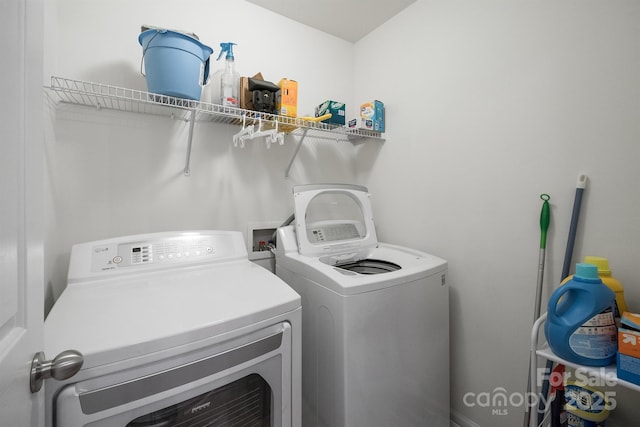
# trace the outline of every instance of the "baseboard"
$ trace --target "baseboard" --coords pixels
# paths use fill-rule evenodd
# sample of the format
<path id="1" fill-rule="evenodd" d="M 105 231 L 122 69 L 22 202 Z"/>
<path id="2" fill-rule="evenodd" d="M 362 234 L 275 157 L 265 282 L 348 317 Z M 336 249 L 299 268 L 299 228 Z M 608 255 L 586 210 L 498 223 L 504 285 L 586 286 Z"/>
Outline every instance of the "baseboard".
<path id="1" fill-rule="evenodd" d="M 450 416 L 451 420 L 451 427 L 481 427 L 480 425 L 476 423 L 464 416 L 456 412 L 452 411 Z"/>

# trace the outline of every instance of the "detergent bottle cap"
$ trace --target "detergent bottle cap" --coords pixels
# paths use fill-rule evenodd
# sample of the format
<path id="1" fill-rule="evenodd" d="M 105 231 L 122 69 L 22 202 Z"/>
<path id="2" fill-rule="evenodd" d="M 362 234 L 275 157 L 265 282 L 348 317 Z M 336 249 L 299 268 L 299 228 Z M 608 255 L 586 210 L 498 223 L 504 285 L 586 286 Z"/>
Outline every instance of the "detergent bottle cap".
<path id="1" fill-rule="evenodd" d="M 599 276 L 611 276 L 612 273 L 609 267 L 609 263 L 607 258 L 596 256 L 585 256 L 584 263 L 596 265 Z"/>
<path id="2" fill-rule="evenodd" d="M 578 263 L 576 266 L 576 272 L 574 278 L 581 282 L 596 283 L 600 283 L 602 282 L 598 275 L 598 270 L 596 266 L 592 264 L 582 263 Z"/>
<path id="3" fill-rule="evenodd" d="M 234 60 L 233 47 L 236 43 L 231 42 L 228 42 L 224 43 L 220 43 L 221 50 L 217 59 L 219 61 L 223 54 L 224 53 L 226 52 L 226 60 Z"/>

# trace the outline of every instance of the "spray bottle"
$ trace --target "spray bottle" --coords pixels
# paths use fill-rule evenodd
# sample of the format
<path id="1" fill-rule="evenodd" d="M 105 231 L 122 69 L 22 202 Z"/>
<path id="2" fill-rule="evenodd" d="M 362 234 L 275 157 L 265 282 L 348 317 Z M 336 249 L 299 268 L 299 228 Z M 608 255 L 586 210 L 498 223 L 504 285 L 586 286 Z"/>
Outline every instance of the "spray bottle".
<path id="1" fill-rule="evenodd" d="M 233 52 L 233 47 L 236 43 L 229 42 L 225 43 L 220 43 L 221 50 L 217 60 L 219 60 L 226 51 L 226 60 L 225 69 L 220 78 L 220 104 L 224 106 L 235 107 L 239 107 L 239 75 L 235 69 L 235 60 Z"/>

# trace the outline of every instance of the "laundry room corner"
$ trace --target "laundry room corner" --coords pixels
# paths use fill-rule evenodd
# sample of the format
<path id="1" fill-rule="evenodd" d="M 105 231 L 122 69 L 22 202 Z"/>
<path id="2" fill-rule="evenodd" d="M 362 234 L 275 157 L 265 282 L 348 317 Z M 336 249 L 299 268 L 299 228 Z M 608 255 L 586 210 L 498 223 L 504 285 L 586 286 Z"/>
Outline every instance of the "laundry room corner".
<path id="1" fill-rule="evenodd" d="M 574 252 L 574 263 L 587 255 L 604 253 L 616 261 L 615 276 L 623 275 L 628 299 L 640 304 L 640 291 L 637 286 L 638 228 L 634 222 L 640 211 L 640 201 L 633 183 L 640 179 L 635 164 L 639 151 L 640 57 L 637 50 L 639 6 L 628 2 L 545 2 L 532 4 L 492 1 L 475 4 L 419 0 L 356 44 L 355 97 L 363 97 L 373 86 L 385 102 L 388 124 L 386 144 L 358 146 L 359 179 L 370 188 L 380 240 L 419 248 L 449 260 L 451 295 L 451 415 L 462 426 L 513 426 L 522 423 L 524 409 L 517 399 L 525 394 L 540 234 L 540 194 L 551 194 L 551 215 L 544 282 L 543 303 L 559 284 L 578 174 L 589 176 Z M 617 386 L 618 405 L 611 415 L 611 423 L 633 423 L 633 392 Z M 505 394 L 516 404 L 491 404 Z"/>
<path id="2" fill-rule="evenodd" d="M 640 167 L 640 2 L 624 0 L 542 0 L 537 2 L 416 0 L 357 40 L 346 40 L 260 6 L 262 0 L 43 0 L 44 14 L 44 214 L 44 313 L 59 325 L 60 338 L 71 320 L 55 305 L 72 282 L 112 281 L 110 271 L 124 278 L 121 249 L 138 262 L 130 280 L 134 294 L 147 288 L 146 273 L 165 290 L 157 293 L 160 309 L 145 305 L 141 312 L 168 322 L 159 329 L 132 314 L 141 298 L 121 303 L 140 328 L 120 336 L 104 322 L 105 343 L 123 351 L 120 361 L 91 332 L 83 335 L 92 352 L 79 381 L 89 381 L 98 399 L 96 412 L 111 412 L 110 398 L 126 406 L 117 389 L 103 393 L 97 383 L 107 360 L 109 385 L 145 377 L 131 372 L 156 373 L 190 363 L 231 349 L 263 369 L 270 384 L 285 384 L 297 412 L 284 427 L 297 427 L 303 412 L 309 427 L 384 423 L 401 416 L 423 420 L 437 401 L 438 427 L 510 427 L 522 424 L 530 394 L 528 386 L 537 283 L 541 285 L 541 314 L 563 278 L 567 252 L 571 271 L 588 256 L 606 257 L 621 283 L 629 310 L 640 314 L 640 225 Z M 195 59 L 198 78 L 195 98 L 153 93 L 147 80 L 148 50 L 141 37 L 142 30 L 175 33 L 214 51 L 208 59 Z M 588 377 L 615 399 L 606 426 L 637 425 L 638 384 L 607 383 L 609 373 Z M 336 103 L 333 114 L 359 118 L 362 102 L 384 102 L 385 132 L 330 126 L 318 117 L 322 104 Z M 186 313 L 192 324 L 182 330 L 180 316 L 162 317 L 175 300 L 169 290 L 188 272 L 191 295 L 181 295 L 182 303 L 203 291 L 218 304 L 210 317 L 204 299 L 193 302 L 199 313 Z M 259 87 L 246 96 L 266 110 L 249 109 L 239 103 L 226 106 L 222 73 L 229 64 L 230 44 L 241 82 Z M 279 82 L 296 81 L 298 123 L 266 108 L 275 108 Z M 246 292 L 232 286 L 233 275 L 209 269 L 240 261 Z M 106 316 L 118 316 L 119 294 L 104 288 Z M 75 296 L 90 294 L 77 286 L 66 303 L 85 316 L 100 305 L 73 304 Z M 541 203 L 548 198 L 550 219 L 543 253 L 541 240 Z M 251 227 L 261 227 L 259 262 L 252 262 Z M 226 280 L 220 301 L 206 281 L 219 274 Z M 52 413 L 53 395 L 76 379 L 50 383 L 47 412 Z M 579 220 L 576 216 L 576 178 L 585 177 Z M 354 218 L 331 216 L 346 198 Z M 163 258 L 146 271 L 150 248 L 159 247 Z M 74 342 L 50 339 L 51 357 Z M 73 248 L 95 264 L 78 265 L 72 266 Z M 142 409 L 133 407 L 121 420 L 143 419 Z M 153 412 L 178 403 L 178 397 L 156 402 Z M 315 216 L 311 215 L 317 194 L 328 193 Z M 77 406 L 78 396 L 68 388 L 62 398 Z M 264 280 L 273 292 L 263 299 L 258 283 Z M 286 376 L 306 364 L 312 368 L 292 379 Z M 538 368 L 551 364 L 544 353 L 536 359 Z M 233 329 L 233 311 L 247 322 Z M 142 346 L 145 327 L 157 334 Z M 74 413 L 89 423 L 99 416 L 78 412 Z M 145 363 L 129 365 L 139 350 Z M 198 396 L 198 385 L 186 392 L 192 400 Z M 324 377 L 311 363 L 333 372 Z M 277 401 L 286 419 L 287 401 Z M 209 384 L 219 385 L 227 380 L 216 376 Z M 346 14 L 343 3 L 330 12 Z M 237 363 L 239 377 L 250 372 Z M 188 384 L 169 380 L 176 389 Z M 539 368 L 536 385 L 544 384 Z"/>

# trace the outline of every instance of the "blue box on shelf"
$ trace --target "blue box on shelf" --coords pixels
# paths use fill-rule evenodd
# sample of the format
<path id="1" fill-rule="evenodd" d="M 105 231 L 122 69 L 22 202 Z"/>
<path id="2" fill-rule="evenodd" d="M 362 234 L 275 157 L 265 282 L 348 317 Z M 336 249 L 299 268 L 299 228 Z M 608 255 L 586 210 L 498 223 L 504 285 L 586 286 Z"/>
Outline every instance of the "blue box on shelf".
<path id="1" fill-rule="evenodd" d="M 331 100 L 327 100 L 315 108 L 315 117 L 320 117 L 328 113 L 333 114 L 330 118 L 322 121 L 323 123 L 327 123 L 341 125 L 345 125 L 345 113 L 346 108 L 344 103 L 339 102 Z"/>

